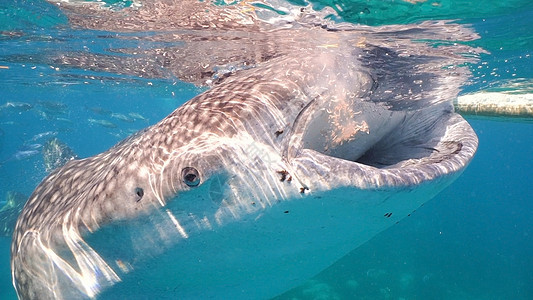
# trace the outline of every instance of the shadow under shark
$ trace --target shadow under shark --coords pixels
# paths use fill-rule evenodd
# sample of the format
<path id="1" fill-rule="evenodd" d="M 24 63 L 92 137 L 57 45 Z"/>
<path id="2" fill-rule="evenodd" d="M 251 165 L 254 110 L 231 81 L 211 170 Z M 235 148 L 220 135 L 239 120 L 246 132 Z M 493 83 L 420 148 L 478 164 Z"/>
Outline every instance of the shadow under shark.
<path id="1" fill-rule="evenodd" d="M 209 77 L 214 75 L 216 66 L 227 65 L 226 41 L 242 41 L 243 49 L 253 44 L 258 50 L 279 49 L 275 55 L 253 55 L 254 61 L 243 64 L 248 51 L 231 57 L 231 65 L 246 65 L 216 79 L 210 89 L 187 102 L 158 123 L 130 137 L 105 152 L 92 157 L 72 161 L 48 175 L 34 191 L 18 219 L 12 243 L 12 275 L 18 295 L 24 299 L 120 298 L 149 297 L 252 299 L 272 297 L 298 285 L 417 209 L 458 177 L 477 150 L 478 139 L 469 124 L 454 111 L 452 103 L 469 74 L 467 64 L 480 51 L 455 42 L 472 40 L 478 36 L 465 26 L 441 22 L 375 27 L 326 23 L 319 26 L 305 18 L 276 25 L 254 18 L 228 30 L 228 25 L 212 28 L 178 26 L 173 33 L 197 47 L 199 39 L 214 50 L 220 45 L 221 56 L 205 57 Z M 116 10 L 61 3 L 74 25 L 92 29 L 121 30 L 108 24 L 122 24 L 111 16 L 128 16 L 128 26 L 154 18 L 148 30 L 157 30 L 157 13 L 149 14 L 151 8 L 171 11 L 188 6 L 151 6 L 151 0 L 139 8 Z M 203 58 L 192 53 L 175 73 L 192 82 L 205 80 L 190 60 Z M 100 12 L 103 16 L 83 25 L 81 11 Z M 108 56 L 99 66 L 141 63 L 134 58 L 112 62 Z M 165 57 L 179 51 L 154 52 Z M 79 59 L 76 66 L 83 67 L 87 60 Z M 210 13 L 223 8 L 209 5 Z M 187 42 L 179 49 L 187 53 Z"/>

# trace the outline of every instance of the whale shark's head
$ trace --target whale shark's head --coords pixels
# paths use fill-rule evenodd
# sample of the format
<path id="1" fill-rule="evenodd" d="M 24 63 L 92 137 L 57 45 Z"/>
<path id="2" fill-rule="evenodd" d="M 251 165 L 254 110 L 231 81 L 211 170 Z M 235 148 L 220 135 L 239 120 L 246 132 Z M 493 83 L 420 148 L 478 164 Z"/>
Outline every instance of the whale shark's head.
<path id="1" fill-rule="evenodd" d="M 89 158 L 71 161 L 45 178 L 30 197 L 17 222 L 12 245 L 12 269 L 15 287 L 22 299 L 94 297 L 105 288 L 118 282 L 138 264 L 151 257 L 176 247 L 203 240 L 205 232 L 223 232 L 227 227 L 239 232 L 251 227 L 250 239 L 257 227 L 305 228 L 306 222 L 300 219 L 271 220 L 279 211 L 315 214 L 337 206 L 338 201 L 350 203 L 353 220 L 343 219 L 345 224 L 381 215 L 358 239 L 357 245 L 412 211 L 452 181 L 471 159 L 477 146 L 477 139 L 470 126 L 445 103 L 431 105 L 424 109 L 394 110 L 379 104 L 344 98 L 332 102 L 330 97 L 309 97 L 298 90 L 302 74 L 292 74 L 282 81 L 261 80 L 255 70 L 246 77 L 235 78 L 195 98 L 160 122 L 125 140 L 104 153 Z M 332 199 L 328 209 L 315 203 L 321 197 Z M 191 250 L 181 257 L 190 257 L 179 267 L 185 269 L 193 260 Z M 269 248 L 275 243 L 271 241 L 257 255 L 269 257 Z M 233 247 L 230 238 L 211 249 Z M 404 195 L 402 191 L 408 191 L 409 197 L 397 202 L 390 200 Z M 356 196 L 363 191 L 374 191 L 374 196 Z M 384 207 L 377 209 L 384 199 L 389 199 Z M 313 235 L 303 234 L 306 239 L 314 240 Z M 294 238 L 286 238 L 283 242 L 291 244 Z M 240 229 L 230 224 L 243 224 Z M 388 195 L 382 199 L 380 190 Z"/>

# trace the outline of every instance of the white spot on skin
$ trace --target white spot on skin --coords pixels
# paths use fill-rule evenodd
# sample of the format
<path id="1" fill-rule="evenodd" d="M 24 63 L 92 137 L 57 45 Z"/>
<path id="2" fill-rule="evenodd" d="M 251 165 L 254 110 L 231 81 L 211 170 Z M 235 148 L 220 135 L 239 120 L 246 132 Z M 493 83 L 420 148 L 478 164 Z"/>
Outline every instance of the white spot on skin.
<path id="1" fill-rule="evenodd" d="M 108 182 L 106 188 L 107 191 L 109 191 L 109 193 L 112 193 L 114 190 L 116 186 L 116 182 L 118 182 L 114 179 L 113 179 L 109 181 Z"/>
<path id="2" fill-rule="evenodd" d="M 94 196 L 99 195 L 101 194 L 105 187 L 105 182 L 101 182 L 96 188 L 93 194 Z"/>
<path id="3" fill-rule="evenodd" d="M 52 204 L 56 203 L 55 202 L 59 197 L 61 193 L 58 191 L 57 191 L 53 193 L 50 198 L 49 201 Z"/>

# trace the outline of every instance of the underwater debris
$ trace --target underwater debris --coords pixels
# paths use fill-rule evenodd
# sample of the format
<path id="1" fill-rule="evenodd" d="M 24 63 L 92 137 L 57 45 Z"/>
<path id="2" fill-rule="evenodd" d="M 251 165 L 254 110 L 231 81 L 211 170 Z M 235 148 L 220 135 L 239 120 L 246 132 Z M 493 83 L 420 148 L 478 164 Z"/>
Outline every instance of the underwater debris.
<path id="1" fill-rule="evenodd" d="M 20 193 L 13 191 L 7 191 L 4 205 L 0 207 L 0 236 L 11 236 L 17 219 L 28 197 Z"/>
<path id="2" fill-rule="evenodd" d="M 42 149 L 44 165 L 45 165 L 46 172 L 50 172 L 55 169 L 62 166 L 72 159 L 76 159 L 78 157 L 73 150 L 64 143 L 55 137 L 46 142 Z"/>

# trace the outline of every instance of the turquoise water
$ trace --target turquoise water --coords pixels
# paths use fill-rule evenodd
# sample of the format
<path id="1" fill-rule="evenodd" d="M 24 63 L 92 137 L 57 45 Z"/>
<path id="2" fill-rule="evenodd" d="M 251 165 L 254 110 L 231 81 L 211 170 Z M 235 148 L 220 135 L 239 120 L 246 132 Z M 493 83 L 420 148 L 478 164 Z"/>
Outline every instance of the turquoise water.
<path id="1" fill-rule="evenodd" d="M 287 299 L 533 299 L 533 204 L 531 184 L 533 173 L 533 123 L 507 120 L 468 119 L 480 137 L 480 148 L 472 164 L 455 183 L 411 216 L 354 251 L 307 283 L 279 297 Z M 133 132 L 156 122 L 200 91 L 193 86 L 168 80 L 149 80 L 81 70 L 62 70 L 43 62 L 42 56 L 49 52 L 78 50 L 90 43 L 92 49 L 120 45 L 119 41 L 91 31 L 73 32 L 67 28 L 66 21 L 59 11 L 43 1 L 2 1 L 0 5 L 0 66 L 6 67 L 0 69 L 0 107 L 8 102 L 26 103 L 32 106 L 7 107 L 0 110 L 0 161 L 6 161 L 0 168 L 0 204 L 8 190 L 29 195 L 45 174 L 41 154 L 19 160 L 8 160 L 37 134 L 50 131 L 73 149 L 81 157 L 93 155 L 106 149 Z M 533 5 L 526 1 L 494 1 L 475 3 L 467 1 L 431 1 L 415 4 L 398 1 L 322 1 L 314 6 L 333 5 L 346 20 L 372 25 L 406 23 L 430 19 L 456 19 L 464 23 L 471 23 L 482 37 L 474 43 L 492 52 L 472 68 L 474 76 L 466 92 L 493 87 L 512 79 L 533 79 Z M 0 237 L 0 299 L 14 299 L 9 268 L 9 238 Z M 132 118 L 130 113 L 139 113 L 142 117 Z"/>

